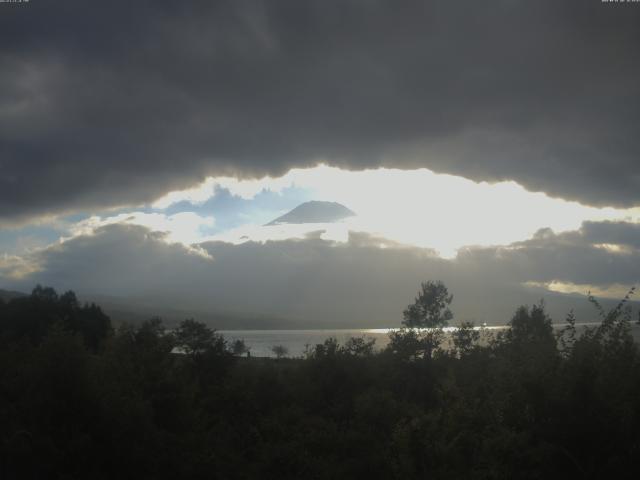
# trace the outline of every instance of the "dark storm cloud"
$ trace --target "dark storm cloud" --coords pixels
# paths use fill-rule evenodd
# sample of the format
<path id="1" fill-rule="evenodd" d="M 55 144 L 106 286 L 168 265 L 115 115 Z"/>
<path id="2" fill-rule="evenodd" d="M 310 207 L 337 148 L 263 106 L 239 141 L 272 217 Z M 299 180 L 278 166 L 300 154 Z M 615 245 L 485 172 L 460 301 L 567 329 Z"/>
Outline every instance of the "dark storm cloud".
<path id="1" fill-rule="evenodd" d="M 542 230 L 535 238 L 506 247 L 469 249 L 454 260 L 443 259 L 424 249 L 405 247 L 363 234 L 351 234 L 349 243 L 337 244 L 317 238 L 236 245 L 212 241 L 201 246 L 214 258 L 207 258 L 181 245 L 166 243 L 161 236 L 138 226 L 114 225 L 100 228 L 92 236 L 80 236 L 27 257 L 24 263 L 37 265 L 40 270 L 19 280 L 9 279 L 9 269 L 22 267 L 16 259 L 8 264 L 3 278 L 0 268 L 0 288 L 28 290 L 37 282 L 61 289 L 71 288 L 88 298 L 96 294 L 115 296 L 154 307 L 157 314 L 174 309 L 193 314 L 200 312 L 229 312 L 257 319 L 265 315 L 285 319 L 306 327 L 384 326 L 399 325 L 402 309 L 411 302 L 421 281 L 440 279 L 455 293 L 454 310 L 459 320 L 468 319 L 504 324 L 518 304 L 538 302 L 543 296 L 558 321 L 571 308 L 577 309 L 585 321 L 592 314 L 586 301 L 527 287 L 526 282 L 563 282 L 604 287 L 617 284 L 630 285 L 640 282 L 640 250 L 615 253 L 595 246 L 589 232 L 599 228 L 608 238 L 619 237 L 630 225 L 606 223 L 587 225 L 578 231 L 558 234 Z M 258 319 L 251 328 L 260 328 Z M 388 248 L 378 248 L 384 242 Z"/>
<path id="2" fill-rule="evenodd" d="M 617 222 L 584 222 L 581 231 L 585 240 L 593 244 L 610 244 L 623 246 L 640 249 L 640 224 L 619 221 Z"/>
<path id="3" fill-rule="evenodd" d="M 502 247 L 472 248 L 459 252 L 457 261 L 473 269 L 480 269 L 486 275 L 499 277 L 512 282 L 561 282 L 582 285 L 592 285 L 605 288 L 618 284 L 629 286 L 640 284 L 640 224 L 621 221 L 610 221 L 596 222 L 588 221 L 583 223 L 580 229 L 556 234 L 551 229 L 541 229 L 531 239 Z"/>
<path id="4" fill-rule="evenodd" d="M 207 174 L 233 173 L 244 176 L 281 173 L 293 166 L 311 165 L 320 158 L 349 169 L 379 166 L 423 167 L 485 180 L 516 179 L 528 188 L 594 204 L 640 204 L 640 109 L 640 8 L 589 1 L 406 2 L 384 1 L 171 1 L 38 1 L 0 6 L 0 220 L 73 209 L 120 205 L 151 200 L 170 189 L 189 186 Z"/>

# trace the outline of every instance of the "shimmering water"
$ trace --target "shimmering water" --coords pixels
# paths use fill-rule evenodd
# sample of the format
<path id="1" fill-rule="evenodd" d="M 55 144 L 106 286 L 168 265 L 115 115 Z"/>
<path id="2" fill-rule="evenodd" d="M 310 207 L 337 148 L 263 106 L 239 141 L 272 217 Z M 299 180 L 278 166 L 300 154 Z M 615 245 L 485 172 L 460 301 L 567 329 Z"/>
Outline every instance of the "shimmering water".
<path id="1" fill-rule="evenodd" d="M 219 331 L 227 340 L 232 341 L 241 338 L 250 349 L 251 357 L 275 357 L 272 346 L 280 345 L 286 348 L 288 357 L 298 357 L 303 356 L 307 346 L 311 347 L 324 342 L 327 338 L 335 337 L 341 345 L 351 337 L 375 338 L 376 342 L 375 347 L 382 350 L 389 342 L 388 334 L 391 329 L 319 329 L 317 330 L 223 330 Z M 504 330 L 506 326 L 489 326 L 483 328 L 489 333 Z M 634 324 L 632 330 L 636 339 L 640 339 L 640 327 Z M 597 325 L 596 323 L 583 323 L 575 325 L 579 328 Z M 564 328 L 566 324 L 555 324 L 553 328 Z M 455 327 L 448 327 L 445 331 L 454 331 Z"/>

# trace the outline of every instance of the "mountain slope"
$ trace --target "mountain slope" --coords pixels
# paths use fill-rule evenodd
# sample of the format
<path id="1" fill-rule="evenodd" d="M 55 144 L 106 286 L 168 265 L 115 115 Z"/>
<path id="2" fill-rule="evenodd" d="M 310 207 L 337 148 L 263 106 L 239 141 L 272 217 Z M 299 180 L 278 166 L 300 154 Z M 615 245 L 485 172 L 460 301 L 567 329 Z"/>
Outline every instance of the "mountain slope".
<path id="1" fill-rule="evenodd" d="M 343 205 L 335 202 L 317 201 L 309 201 L 298 206 L 289 212 L 281 216 L 265 225 L 270 226 L 284 224 L 323 223 L 332 223 L 355 215 L 355 213 Z"/>
<path id="2" fill-rule="evenodd" d="M 18 298 L 27 296 L 27 294 L 21 292 L 5 290 L 0 289 L 0 297 L 3 301 L 7 302 L 15 298 Z"/>

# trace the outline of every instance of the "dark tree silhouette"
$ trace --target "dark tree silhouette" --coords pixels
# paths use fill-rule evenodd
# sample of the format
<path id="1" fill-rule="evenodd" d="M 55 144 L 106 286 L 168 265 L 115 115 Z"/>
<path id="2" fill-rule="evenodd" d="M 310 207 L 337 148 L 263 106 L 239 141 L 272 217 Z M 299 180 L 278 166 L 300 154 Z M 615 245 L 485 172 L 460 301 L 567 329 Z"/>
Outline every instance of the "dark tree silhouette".
<path id="1" fill-rule="evenodd" d="M 250 350 L 247 346 L 243 339 L 236 339 L 231 345 L 231 352 L 236 356 L 241 356 L 245 354 L 248 354 Z"/>
<path id="2" fill-rule="evenodd" d="M 640 427 L 640 351 L 631 333 L 632 306 L 625 300 L 608 313 L 591 298 L 603 322 L 588 329 L 569 314 L 566 328 L 556 335 L 542 305 L 518 308 L 503 334 L 485 332 L 482 343 L 471 323 L 463 323 L 443 349 L 439 345 L 451 296 L 442 288 L 436 306 L 416 320 L 417 325 L 437 325 L 427 329 L 405 327 L 391 332 L 389 345 L 381 353 L 373 350 L 373 340 L 355 337 L 340 344 L 334 336 L 313 348 L 305 357 L 280 361 L 262 358 L 238 359 L 219 333 L 194 320 L 185 320 L 174 333 L 165 329 L 157 317 L 136 325 L 124 324 L 96 349 L 92 349 L 85 329 L 93 307 L 81 307 L 72 292 L 58 296 L 52 289 L 38 287 L 32 296 L 11 299 L 0 305 L 0 478 L 179 478 L 280 479 L 319 478 L 416 479 L 559 478 L 639 478 Z M 418 309 L 430 303 L 424 294 L 417 299 Z M 282 345 L 273 350 L 285 356 Z M 185 354 L 179 354 L 173 347 L 181 346 Z"/>
<path id="3" fill-rule="evenodd" d="M 40 344 L 54 325 L 61 330 L 80 335 L 87 346 L 93 351 L 100 349 L 106 338 L 113 334 L 110 318 L 95 304 L 80 306 L 74 291 L 69 291 L 59 296 L 53 288 L 38 285 L 33 290 L 31 295 L 13 299 L 0 310 L 0 335 L 14 340 L 27 339 L 34 344 Z"/>
<path id="4" fill-rule="evenodd" d="M 285 357 L 288 353 L 288 349 L 285 347 L 281 345 L 276 345 L 272 347 L 272 351 L 276 356 L 279 359 Z"/>
<path id="5" fill-rule="evenodd" d="M 452 333 L 452 342 L 457 354 L 460 356 L 464 356 L 470 353 L 480 339 L 480 332 L 476 330 L 473 322 L 462 322 L 458 328 Z"/>
<path id="6" fill-rule="evenodd" d="M 351 337 L 346 341 L 345 345 L 341 348 L 341 352 L 346 355 L 365 357 L 371 356 L 373 354 L 376 341 L 376 339 L 374 338 L 369 339 L 361 337 Z"/>
<path id="7" fill-rule="evenodd" d="M 540 303 L 529 308 L 522 306 L 518 308 L 509 323 L 510 328 L 507 333 L 510 341 L 516 344 L 546 344 L 555 345 L 555 338 L 553 332 L 552 321 L 546 313 L 544 308 L 544 304 Z"/>
<path id="8" fill-rule="evenodd" d="M 404 319 L 402 323 L 406 326 L 412 328 L 434 328 L 446 326 L 453 316 L 449 307 L 453 299 L 453 295 L 449 293 L 447 287 L 440 281 L 429 281 L 421 283 L 421 288 L 413 304 L 409 305 L 403 312 Z"/>
<path id="9" fill-rule="evenodd" d="M 191 356 L 200 354 L 211 351 L 217 351 L 224 352 L 226 349 L 226 343 L 223 338 L 205 324 L 191 319 L 184 319 L 174 333 L 177 346 L 183 349 L 185 353 Z"/>

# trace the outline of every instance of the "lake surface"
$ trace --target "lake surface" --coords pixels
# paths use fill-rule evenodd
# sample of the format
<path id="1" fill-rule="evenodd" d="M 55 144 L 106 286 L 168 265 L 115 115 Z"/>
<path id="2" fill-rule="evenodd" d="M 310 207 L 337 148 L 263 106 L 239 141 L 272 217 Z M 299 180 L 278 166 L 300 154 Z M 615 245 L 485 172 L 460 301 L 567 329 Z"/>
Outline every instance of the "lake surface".
<path id="1" fill-rule="evenodd" d="M 327 338 L 334 337 L 343 345 L 349 337 L 359 337 L 372 338 L 376 340 L 376 349 L 383 349 L 389 342 L 388 334 L 393 328 L 386 329 L 329 329 L 307 330 L 222 330 L 218 331 L 230 342 L 241 338 L 250 349 L 251 356 L 258 357 L 276 357 L 272 351 L 273 346 L 280 345 L 286 348 L 288 357 L 299 357 L 303 356 L 307 346 L 311 347 L 324 342 Z M 489 333 L 506 329 L 506 326 L 485 326 L 484 330 Z M 640 339 L 640 327 L 632 323 L 632 332 L 636 340 Z M 575 326 L 581 328 L 598 325 L 598 323 L 580 323 Z M 566 323 L 553 325 L 557 329 L 564 328 Z M 445 331 L 453 331 L 456 327 L 447 327 Z"/>

